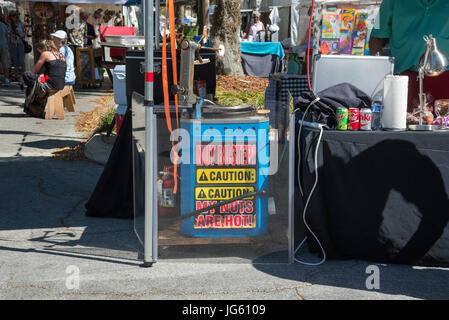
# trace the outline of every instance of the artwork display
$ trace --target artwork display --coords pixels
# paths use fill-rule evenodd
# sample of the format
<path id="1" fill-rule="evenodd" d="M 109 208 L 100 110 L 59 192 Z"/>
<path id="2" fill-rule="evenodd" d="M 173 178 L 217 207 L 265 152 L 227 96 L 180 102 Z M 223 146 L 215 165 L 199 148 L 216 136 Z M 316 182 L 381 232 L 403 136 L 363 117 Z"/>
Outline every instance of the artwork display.
<path id="1" fill-rule="evenodd" d="M 339 41 L 337 40 L 323 40 L 321 44 L 321 53 L 327 55 L 334 55 L 339 53 Z"/>
<path id="2" fill-rule="evenodd" d="M 359 7 L 355 8 L 347 7 L 338 8 L 330 5 L 323 10 L 322 18 L 321 39 L 321 53 L 328 55 L 369 55 L 369 38 L 377 17 L 379 10 L 379 6 L 372 5 L 367 7 Z"/>
<path id="3" fill-rule="evenodd" d="M 324 39 L 331 39 L 338 38 L 339 34 L 340 24 L 339 17 L 339 13 L 340 11 L 336 12 L 325 13 L 323 16 L 322 29 L 322 33 L 321 37 Z"/>
<path id="4" fill-rule="evenodd" d="M 356 13 L 355 9 L 353 9 L 343 8 L 341 12 L 340 19 L 340 31 L 351 31 L 354 29 L 355 17 L 355 13 Z"/>
<path id="5" fill-rule="evenodd" d="M 339 44 L 339 51 L 338 49 L 339 54 L 352 54 L 352 41 L 351 34 L 347 33 L 340 35 Z"/>

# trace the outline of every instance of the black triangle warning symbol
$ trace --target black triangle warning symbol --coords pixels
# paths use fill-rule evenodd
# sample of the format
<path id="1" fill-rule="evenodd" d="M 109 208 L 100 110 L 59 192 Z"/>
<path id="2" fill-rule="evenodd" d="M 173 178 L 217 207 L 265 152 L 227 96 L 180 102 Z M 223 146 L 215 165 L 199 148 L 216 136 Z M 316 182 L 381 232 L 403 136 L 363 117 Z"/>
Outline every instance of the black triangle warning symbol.
<path id="1" fill-rule="evenodd" d="M 209 181 L 205 172 L 203 172 L 200 177 L 199 180 L 201 182 L 205 182 Z"/>
<path id="2" fill-rule="evenodd" d="M 200 191 L 198 195 L 198 199 L 206 199 L 206 195 L 204 191 L 205 190 L 200 190 Z"/>

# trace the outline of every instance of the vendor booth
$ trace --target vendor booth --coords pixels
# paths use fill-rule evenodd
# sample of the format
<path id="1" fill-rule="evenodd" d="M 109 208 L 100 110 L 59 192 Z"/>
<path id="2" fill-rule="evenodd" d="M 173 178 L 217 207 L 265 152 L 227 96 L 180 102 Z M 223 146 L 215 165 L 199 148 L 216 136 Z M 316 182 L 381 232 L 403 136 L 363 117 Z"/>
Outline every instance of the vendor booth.
<path id="1" fill-rule="evenodd" d="M 295 226 L 302 226 L 307 238 L 308 247 L 322 258 L 321 263 L 327 259 L 364 259 L 377 262 L 435 266 L 449 266 L 449 218 L 447 211 L 449 189 L 447 164 L 449 160 L 446 100 L 432 101 L 423 93 L 428 87 L 421 85 L 420 105 L 415 114 L 407 113 L 408 77 L 393 74 L 395 59 L 391 57 L 370 57 L 367 45 L 378 4 L 359 1 L 316 1 L 314 36 L 311 83 L 314 92 L 303 92 L 294 102 L 295 114 L 291 118 L 296 126 L 296 178 L 299 194 L 295 206 L 296 218 Z M 420 80 L 438 74 L 444 73 L 448 65 L 447 52 L 439 51 L 436 38 L 426 36 L 421 40 L 423 57 L 417 64 L 420 71 Z M 296 236 L 295 252 L 300 252 L 304 245 L 303 238 Z M 343 21 L 352 21 L 350 28 L 342 27 Z M 301 234 L 298 227 L 295 234 Z"/>
<path id="2" fill-rule="evenodd" d="M 447 110 L 448 101 L 442 100 L 434 105 L 439 117 L 430 121 L 423 92 L 420 96 L 423 103 L 417 113 L 418 123 L 414 123 L 407 113 L 407 80 L 394 74 L 395 59 L 391 57 L 372 57 L 367 54 L 366 41 L 370 26 L 363 1 L 349 2 L 317 2 L 312 25 L 314 38 L 307 53 L 315 52 L 309 60 L 310 66 L 305 75 L 269 74 L 270 85 L 267 91 L 266 108 L 272 111 L 256 110 L 249 106 L 217 106 L 208 96 L 214 91 L 203 83 L 203 73 L 213 67 L 214 59 L 206 55 L 220 54 L 213 48 L 202 48 L 193 41 L 184 40 L 176 53 L 177 69 L 172 69 L 154 48 L 152 19 L 146 21 L 145 53 L 128 51 L 126 78 L 134 78 L 134 73 L 142 73 L 137 81 L 127 79 L 127 111 L 109 160 L 93 194 L 86 205 L 87 215 L 97 217 L 112 216 L 134 219 L 134 230 L 143 246 L 144 266 L 151 266 L 160 259 L 222 259 L 226 262 L 246 261 L 259 262 L 299 262 L 308 265 L 320 265 L 328 259 L 365 259 L 377 262 L 438 266 L 449 266 L 449 230 L 447 210 L 449 188 Z M 430 36 L 422 40 L 424 58 L 420 64 L 423 77 L 444 71 L 449 62 L 438 48 L 436 39 Z M 354 21 L 352 28 L 329 30 L 322 8 L 327 11 L 348 9 L 351 18 L 336 17 L 337 21 Z M 343 38 L 334 54 L 323 54 L 323 32 L 331 41 Z M 318 256 L 315 261 L 304 261 L 300 256 L 306 246 Z M 175 54 L 161 52 L 173 61 Z M 357 37 L 363 33 L 363 46 Z M 347 44 L 352 44 L 350 53 Z"/>
<path id="3" fill-rule="evenodd" d="M 133 22 L 135 9 L 130 9 L 123 6 L 126 0 L 91 0 L 57 1 L 41 1 L 27 0 L 25 1 L 16 1 L 18 9 L 21 14 L 21 21 L 24 21 L 27 40 L 34 48 L 37 42 L 43 39 L 50 39 L 50 34 L 58 30 L 66 30 L 75 8 L 89 13 L 87 21 L 93 28 L 96 38 L 82 47 L 76 49 L 72 47 L 74 51 L 77 80 L 78 84 L 86 85 L 101 84 L 103 80 L 104 67 L 100 61 L 110 60 L 110 55 L 109 48 L 102 50 L 101 43 L 101 32 L 102 28 L 120 25 L 124 26 Z M 26 62 L 29 71 L 39 55 L 34 49 L 27 57 L 32 57 L 31 61 Z M 109 75 L 112 81 L 112 74 Z"/>
<path id="4" fill-rule="evenodd" d="M 269 119 L 266 113 L 255 110 L 251 105 L 231 106 L 216 105 L 212 99 L 215 91 L 215 56 L 219 51 L 213 48 L 202 48 L 193 41 L 185 39 L 176 51 L 163 52 L 154 48 L 153 19 L 146 19 L 145 50 L 127 50 L 125 71 L 126 95 L 120 103 L 127 102 L 127 111 L 108 162 L 86 207 L 88 216 L 103 217 L 133 218 L 136 235 L 143 246 L 144 266 L 149 266 L 161 259 L 219 259 L 223 262 L 237 262 L 286 263 L 291 260 L 292 250 L 291 241 L 293 216 L 290 207 L 292 201 L 289 190 L 292 186 L 285 183 L 294 168 L 289 167 L 290 149 L 288 144 L 279 142 L 276 132 L 269 129 Z M 145 14 L 146 18 L 153 2 L 148 0 Z M 173 94 L 177 94 L 177 105 Z M 124 36 L 122 46 L 127 41 Z M 115 88 L 120 82 L 114 82 Z"/>

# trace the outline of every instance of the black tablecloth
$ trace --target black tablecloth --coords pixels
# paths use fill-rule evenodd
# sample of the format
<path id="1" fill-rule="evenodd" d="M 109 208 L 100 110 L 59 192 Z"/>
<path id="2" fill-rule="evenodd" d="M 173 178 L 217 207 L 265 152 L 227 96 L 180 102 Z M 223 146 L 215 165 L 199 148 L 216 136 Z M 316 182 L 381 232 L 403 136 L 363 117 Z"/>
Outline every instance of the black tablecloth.
<path id="1" fill-rule="evenodd" d="M 132 145 L 132 118 L 130 108 L 128 109 L 104 170 L 93 192 L 85 206 L 86 210 L 86 215 L 92 217 L 134 218 L 133 199 L 134 186 L 133 177 L 133 159 L 132 152 L 134 152 Z"/>
<path id="2" fill-rule="evenodd" d="M 353 258 L 389 263 L 396 263 L 437 266 L 449 266 L 449 133 L 435 132 L 372 132 L 324 131 L 318 154 L 318 164 L 319 180 L 306 215 L 306 221 L 321 242 L 328 258 L 340 259 Z M 315 181 L 314 147 L 320 130 L 303 127 L 301 135 L 301 174 L 305 196 L 297 207 L 297 225 L 302 224 L 302 206 Z M 310 248 L 316 252 L 320 251 L 316 241 L 309 237 L 308 242 Z"/>

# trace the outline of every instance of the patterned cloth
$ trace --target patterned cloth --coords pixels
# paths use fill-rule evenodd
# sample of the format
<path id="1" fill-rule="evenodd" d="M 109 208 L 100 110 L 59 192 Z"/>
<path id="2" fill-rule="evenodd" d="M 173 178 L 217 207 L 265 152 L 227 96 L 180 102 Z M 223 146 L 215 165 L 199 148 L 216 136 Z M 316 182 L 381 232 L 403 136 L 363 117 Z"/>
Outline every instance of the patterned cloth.
<path id="1" fill-rule="evenodd" d="M 281 136 L 284 136 L 284 130 L 288 127 L 289 115 L 289 93 L 295 100 L 301 93 L 309 91 L 307 75 L 300 75 L 302 76 L 279 73 L 281 74 L 269 74 L 269 84 L 265 93 L 265 108 L 271 111 L 269 115 L 271 127 L 280 130 Z"/>
<path id="2" fill-rule="evenodd" d="M 87 27 L 85 22 L 80 22 L 79 24 L 79 28 L 74 28 L 69 30 L 68 37 L 68 44 L 80 47 L 84 47 L 84 39 L 87 32 Z"/>

